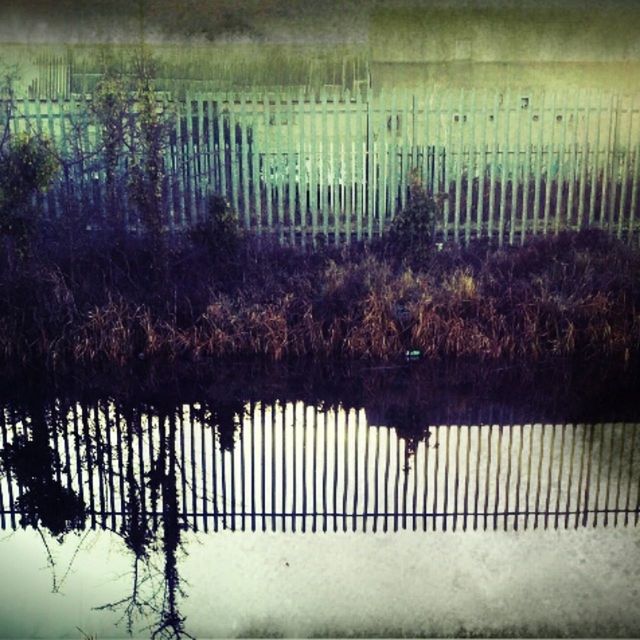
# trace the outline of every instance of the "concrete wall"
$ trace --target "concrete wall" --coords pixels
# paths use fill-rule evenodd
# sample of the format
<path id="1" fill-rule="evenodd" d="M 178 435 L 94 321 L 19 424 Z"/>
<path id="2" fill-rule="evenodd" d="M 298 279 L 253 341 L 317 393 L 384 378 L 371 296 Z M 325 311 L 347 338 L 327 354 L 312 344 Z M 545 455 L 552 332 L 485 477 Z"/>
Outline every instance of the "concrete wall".
<path id="1" fill-rule="evenodd" d="M 372 58 L 374 62 L 416 62 L 431 63 L 453 61 L 498 62 L 595 62 L 640 60 L 640 10 L 599 11 L 511 9 L 429 9 L 379 10 L 372 15 L 369 36 Z"/>
<path id="2" fill-rule="evenodd" d="M 484 86 L 545 87 L 561 87 L 638 88 L 640 75 L 640 8 L 621 7 L 616 10 L 540 9 L 503 8 L 499 9 L 387 9 L 374 12 L 371 17 L 369 39 L 373 86 L 407 85 L 436 85 L 458 87 Z"/>
<path id="3" fill-rule="evenodd" d="M 452 61 L 439 63 L 411 63 L 371 62 L 372 89 L 377 93 L 380 89 L 421 87 L 441 89 L 478 88 L 492 90 L 510 88 L 517 90 L 560 90 L 585 88 L 634 93 L 640 90 L 640 61 L 615 62 L 460 62 Z"/>

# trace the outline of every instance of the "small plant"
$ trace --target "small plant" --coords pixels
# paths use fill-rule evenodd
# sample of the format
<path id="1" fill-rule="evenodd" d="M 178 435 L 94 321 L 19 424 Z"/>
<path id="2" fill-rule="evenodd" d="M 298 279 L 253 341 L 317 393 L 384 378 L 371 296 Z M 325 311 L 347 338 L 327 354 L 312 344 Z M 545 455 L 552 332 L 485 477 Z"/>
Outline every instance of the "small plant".
<path id="1" fill-rule="evenodd" d="M 403 257 L 411 262 L 422 263 L 430 256 L 433 250 L 435 237 L 435 225 L 440 213 L 440 204 L 439 199 L 428 193 L 424 187 L 416 170 L 411 173 L 410 192 L 406 207 L 395 216 L 392 222 L 389 234 L 389 248 L 392 254 Z"/>
<path id="2" fill-rule="evenodd" d="M 209 198 L 206 211 L 206 219 L 191 230 L 190 237 L 195 246 L 206 251 L 210 258 L 217 262 L 227 262 L 236 258 L 242 239 L 242 234 L 237 215 L 225 198 L 217 194 L 213 194 Z"/>
<path id="3" fill-rule="evenodd" d="M 150 237 L 154 252 L 158 255 L 164 257 L 165 251 L 162 221 L 162 184 L 164 175 L 163 152 L 166 147 L 169 131 L 169 123 L 164 112 L 160 113 L 158 109 L 156 92 L 154 87 L 155 63 L 144 47 L 134 59 L 135 81 L 135 113 L 130 113 L 130 175 L 129 190 L 131 199 L 138 208 L 141 220 Z"/>
<path id="4" fill-rule="evenodd" d="M 32 205 L 34 196 L 48 187 L 58 167 L 51 145 L 48 141 L 24 134 L 11 137 L 0 151 L 0 233 L 14 241 L 19 258 L 23 261 L 28 256 L 31 241 L 37 226 L 38 209 Z"/>
<path id="5" fill-rule="evenodd" d="M 108 213 L 108 221 L 116 230 L 124 227 L 124 216 L 116 194 L 126 166 L 128 198 L 138 212 L 140 221 L 151 241 L 153 253 L 161 263 L 152 266 L 160 266 L 165 253 L 163 226 L 162 186 L 164 177 L 163 155 L 168 143 L 170 132 L 174 124 L 172 117 L 164 107 L 160 107 L 155 86 L 155 61 L 144 46 L 132 56 L 132 77 L 126 77 L 109 52 L 104 52 L 102 75 L 94 90 L 91 105 L 91 116 L 98 123 L 102 166 L 105 171 Z"/>
<path id="6" fill-rule="evenodd" d="M 111 67 L 107 67 L 102 78 L 95 87 L 92 103 L 92 111 L 100 126 L 101 141 L 104 160 L 109 221 L 117 228 L 121 228 L 124 223 L 122 213 L 118 208 L 116 192 L 119 162 L 123 154 L 127 135 L 127 120 L 128 114 L 131 109 L 131 98 L 123 80 Z"/>

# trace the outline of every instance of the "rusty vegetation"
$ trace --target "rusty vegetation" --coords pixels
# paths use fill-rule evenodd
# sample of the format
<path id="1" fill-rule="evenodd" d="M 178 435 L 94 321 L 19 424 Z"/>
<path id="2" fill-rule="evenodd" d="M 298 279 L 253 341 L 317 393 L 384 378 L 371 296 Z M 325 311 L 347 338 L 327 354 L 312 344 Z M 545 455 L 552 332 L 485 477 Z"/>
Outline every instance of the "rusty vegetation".
<path id="1" fill-rule="evenodd" d="M 5 371 L 33 369 L 63 371 L 77 365 L 120 366 L 143 360 L 162 362 L 211 358 L 260 358 L 274 361 L 309 356 L 319 359 L 392 359 L 418 349 L 424 357 L 436 360 L 455 358 L 498 361 L 539 361 L 558 356 L 628 363 L 640 352 L 640 252 L 598 231 L 589 231 L 533 240 L 521 247 L 497 250 L 478 244 L 463 248 L 448 246 L 410 263 L 383 247 L 356 247 L 305 254 L 239 236 L 223 249 L 201 228 L 169 245 L 162 271 L 149 267 L 154 262 L 149 243 L 140 238 L 92 236 L 61 231 L 35 251 L 29 264 L 16 269 L 3 261 L 0 274 L 0 358 Z"/>

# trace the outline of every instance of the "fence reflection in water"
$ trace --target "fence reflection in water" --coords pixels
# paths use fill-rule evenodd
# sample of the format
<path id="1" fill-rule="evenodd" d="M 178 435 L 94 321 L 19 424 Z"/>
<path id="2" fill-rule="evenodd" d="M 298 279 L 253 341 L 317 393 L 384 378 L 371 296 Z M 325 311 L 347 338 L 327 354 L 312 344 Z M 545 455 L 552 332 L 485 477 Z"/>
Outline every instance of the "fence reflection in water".
<path id="1" fill-rule="evenodd" d="M 397 429 L 368 420 L 365 410 L 326 409 L 302 403 L 238 404 L 227 408 L 184 404 L 177 413 L 119 411 L 114 404 L 50 406 L 39 417 L 3 410 L 0 446 L 5 450 L 20 439 L 31 442 L 39 440 L 52 454 L 49 473 L 60 485 L 73 491 L 86 506 L 86 526 L 119 529 L 131 508 L 132 495 L 137 495 L 137 508 L 154 528 L 162 521 L 167 458 L 174 460 L 179 516 L 183 526 L 198 530 L 291 531 L 366 531 L 558 528 L 637 524 L 640 513 L 640 441 L 637 424 L 527 424 L 425 425 L 420 433 L 406 437 Z M 23 520 L 25 487 L 5 463 L 0 480 L 0 527 L 17 528 Z"/>

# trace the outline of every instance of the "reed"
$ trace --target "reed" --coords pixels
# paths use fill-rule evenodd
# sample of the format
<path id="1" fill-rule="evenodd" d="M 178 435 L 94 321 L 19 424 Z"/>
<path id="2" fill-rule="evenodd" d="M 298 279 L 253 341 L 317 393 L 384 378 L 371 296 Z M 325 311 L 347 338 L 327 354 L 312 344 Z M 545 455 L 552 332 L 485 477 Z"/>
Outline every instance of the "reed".
<path id="1" fill-rule="evenodd" d="M 47 240 L 30 265 L 19 271 L 3 263 L 0 275 L 0 360 L 5 371 L 43 370 L 64 372 L 75 366 L 128 366 L 140 361 L 171 362 L 231 358 L 281 360 L 297 358 L 386 360 L 402 357 L 407 350 L 419 350 L 424 357 L 436 360 L 455 358 L 536 362 L 557 356 L 628 363 L 640 352 L 640 252 L 596 230 L 531 240 L 523 246 L 496 250 L 480 243 L 464 248 L 449 246 L 410 268 L 401 260 L 390 259 L 383 249 L 359 247 L 310 253 L 270 246 L 245 236 L 223 257 L 186 235 L 169 246 L 162 275 L 150 268 L 151 252 L 143 238 L 80 238 L 73 245 Z"/>

